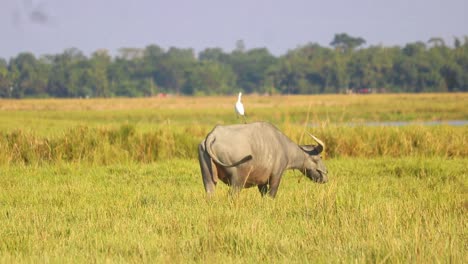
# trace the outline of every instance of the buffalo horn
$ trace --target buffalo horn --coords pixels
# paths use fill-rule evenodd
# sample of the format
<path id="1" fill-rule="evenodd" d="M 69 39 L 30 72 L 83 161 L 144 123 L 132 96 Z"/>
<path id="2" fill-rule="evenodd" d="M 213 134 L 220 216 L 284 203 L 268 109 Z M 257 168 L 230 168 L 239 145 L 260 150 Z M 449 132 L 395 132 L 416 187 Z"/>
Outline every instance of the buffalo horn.
<path id="1" fill-rule="evenodd" d="M 316 153 L 321 153 L 324 149 L 325 148 L 325 144 L 319 139 L 308 132 L 307 132 L 318 144 L 318 145 L 315 150 L 316 151 L 318 152 Z"/>

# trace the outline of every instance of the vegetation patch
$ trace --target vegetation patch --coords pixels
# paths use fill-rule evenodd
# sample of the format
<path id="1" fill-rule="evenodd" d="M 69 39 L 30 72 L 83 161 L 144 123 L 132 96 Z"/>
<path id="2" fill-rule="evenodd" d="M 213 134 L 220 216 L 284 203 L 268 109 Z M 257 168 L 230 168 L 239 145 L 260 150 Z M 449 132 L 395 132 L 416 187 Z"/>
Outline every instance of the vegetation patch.
<path id="1" fill-rule="evenodd" d="M 50 137 L 43 137 L 17 130 L 0 134 L 0 164 L 36 164 L 69 162 L 76 163 L 87 163 L 99 165 L 130 162 L 141 162 L 145 163 L 174 158 L 196 158 L 198 145 L 212 127 L 189 127 L 181 128 L 159 127 L 150 132 L 139 132 L 133 125 L 124 125 L 116 129 L 102 129 L 79 126 L 68 130 L 60 136 Z M 466 146 L 468 127 L 456 127 L 442 126 L 432 127 L 420 126 L 398 127 L 347 127 L 327 126 L 314 129 L 314 134 L 325 142 L 326 150 L 324 154 L 327 158 L 346 157 L 387 157 L 416 156 L 437 156 L 450 158 L 467 157 L 468 153 Z M 313 140 L 303 134 L 305 128 L 295 125 L 283 125 L 282 127 L 289 137 L 297 142 L 313 144 Z"/>
<path id="2" fill-rule="evenodd" d="M 23 262 L 220 262 L 224 263 L 253 262 L 345 262 L 371 262 L 422 263 L 443 262 L 466 263 L 467 174 L 467 125 L 453 126 L 443 123 L 448 120 L 468 120 L 465 94 L 411 94 L 353 96 L 340 95 L 271 97 L 246 96 L 244 102 L 249 122 L 268 121 L 279 127 L 286 135 L 299 144 L 315 143 L 305 132 L 310 132 L 325 142 L 324 160 L 329 172 L 328 184 L 316 184 L 306 179 L 300 172 L 288 171 L 284 176 L 276 199 L 262 198 L 256 188 L 244 189 L 236 200 L 228 197 L 228 187 L 220 182 L 212 199 L 206 198 L 197 157 L 197 145 L 216 124 L 241 123 L 234 115 L 234 97 L 181 97 L 134 99 L 50 100 L 0 100 L 0 263 Z M 409 126 L 374 125 L 385 121 L 408 121 Z M 420 121 L 438 121 L 438 125 L 422 125 Z"/>
<path id="3" fill-rule="evenodd" d="M 149 164 L 131 163 L 123 165 L 93 166 L 70 164 L 35 166 L 7 166 L 0 169 L 0 184 L 2 188 L 0 195 L 0 262 L 40 262 L 139 261 L 204 262 L 208 261 L 247 262 L 308 262 L 451 262 L 461 263 L 467 260 L 464 253 L 466 233 L 464 228 L 467 211 L 465 198 L 467 174 L 466 159 L 424 158 L 343 158 L 327 160 L 330 182 L 323 185 L 313 183 L 297 172 L 286 173 L 276 199 L 262 198 L 256 188 L 243 190 L 237 200 L 228 200 L 228 188 L 221 183 L 213 200 L 206 200 L 197 159 L 176 159 Z"/>

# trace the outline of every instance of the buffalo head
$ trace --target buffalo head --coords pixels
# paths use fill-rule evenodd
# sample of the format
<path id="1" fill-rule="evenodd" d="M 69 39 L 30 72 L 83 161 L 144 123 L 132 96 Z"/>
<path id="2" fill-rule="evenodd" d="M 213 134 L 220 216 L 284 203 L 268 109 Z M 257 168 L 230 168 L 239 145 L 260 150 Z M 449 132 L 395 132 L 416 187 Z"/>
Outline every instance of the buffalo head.
<path id="1" fill-rule="evenodd" d="M 319 145 L 302 145 L 300 146 L 303 151 L 309 155 L 304 161 L 304 166 L 302 170 L 301 170 L 304 175 L 315 182 L 320 183 L 326 183 L 328 180 L 327 173 L 327 169 L 322 159 L 321 154 L 325 147 L 324 143 L 320 140 L 314 136 L 309 133 L 309 134 Z"/>

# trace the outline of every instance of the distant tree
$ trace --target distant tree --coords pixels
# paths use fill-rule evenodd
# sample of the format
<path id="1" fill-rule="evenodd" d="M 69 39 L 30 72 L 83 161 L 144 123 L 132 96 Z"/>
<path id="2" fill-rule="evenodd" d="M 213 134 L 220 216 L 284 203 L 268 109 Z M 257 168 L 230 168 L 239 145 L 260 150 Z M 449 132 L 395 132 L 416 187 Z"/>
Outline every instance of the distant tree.
<path id="1" fill-rule="evenodd" d="M 454 49 L 453 52 L 453 61 L 454 65 L 452 66 L 457 73 L 457 78 L 458 88 L 455 90 L 460 91 L 467 92 L 468 90 L 468 36 L 465 36 L 463 45 L 460 40 L 460 46 Z"/>
<path id="2" fill-rule="evenodd" d="M 332 46 L 339 50 L 343 51 L 344 52 L 352 51 L 356 48 L 366 43 L 366 42 L 363 38 L 359 37 L 352 37 L 345 33 L 341 33 L 339 34 L 335 34 L 334 38 L 330 44 Z"/>
<path id="3" fill-rule="evenodd" d="M 217 94 L 227 94 L 232 92 L 232 89 L 236 87 L 236 76 L 232 69 L 229 65 L 219 63 L 215 61 L 200 61 L 187 76 L 187 80 L 182 91 L 185 94 L 193 95 L 194 94 L 206 94 L 210 95 Z"/>
<path id="4" fill-rule="evenodd" d="M 149 45 L 143 50 L 143 54 L 144 58 L 148 59 L 149 58 L 153 59 L 157 59 L 161 57 L 164 53 L 164 51 L 160 46 L 156 45 Z"/>
<path id="5" fill-rule="evenodd" d="M 461 42 L 459 38 L 455 37 L 454 38 L 454 45 L 455 49 L 460 48 L 461 46 Z"/>
<path id="6" fill-rule="evenodd" d="M 441 75 L 444 81 L 448 91 L 457 91 L 461 90 L 463 82 L 462 80 L 463 72 L 462 68 L 458 65 L 453 63 L 447 63 L 441 67 L 440 72 Z"/>
<path id="7" fill-rule="evenodd" d="M 426 50 L 426 46 L 424 42 L 416 42 L 414 43 L 410 43 L 405 45 L 402 50 L 403 54 L 407 56 L 412 56 L 416 57 L 422 53 L 424 53 Z"/>
<path id="8" fill-rule="evenodd" d="M 74 97 L 79 96 L 80 84 L 80 78 L 76 76 L 81 68 L 76 66 L 86 66 L 86 61 L 87 59 L 81 51 L 75 48 L 70 48 L 72 49 L 67 49 L 61 54 L 56 55 L 48 58 L 52 61 L 52 66 L 49 74 L 47 88 L 48 94 L 55 97 Z"/>
<path id="9" fill-rule="evenodd" d="M 307 58 L 301 55 L 299 50 L 291 50 L 284 56 L 280 60 L 275 75 L 275 85 L 279 91 L 283 94 L 298 94 L 308 89 L 309 85 L 306 79 L 307 72 L 306 71 L 309 67 Z"/>
<path id="10" fill-rule="evenodd" d="M 11 95 L 17 98 L 37 96 L 43 96 L 46 92 L 47 81 L 48 67 L 40 61 L 36 59 L 34 55 L 30 53 L 20 53 L 17 57 L 13 58 L 10 62 L 10 70 L 13 74 L 9 76 L 14 78 L 11 79 Z"/>
<path id="11" fill-rule="evenodd" d="M 98 97 L 108 97 L 112 94 L 109 88 L 108 75 L 108 68 L 111 61 L 110 57 L 107 50 L 98 50 L 92 54 L 90 61 L 91 70 L 91 86 L 94 92 L 94 95 Z"/>
<path id="12" fill-rule="evenodd" d="M 11 89 L 10 73 L 9 75 L 8 65 L 5 59 L 1 58 L 0 59 L 0 98 L 6 98 L 11 97 Z"/>
<path id="13" fill-rule="evenodd" d="M 0 97 L 69 97 L 150 96 L 159 92 L 182 94 L 231 94 L 240 90 L 250 93 L 276 92 L 294 94 L 338 93 L 350 88 L 372 87 L 383 88 L 393 92 L 425 92 L 468 91 L 468 36 L 454 38 L 453 47 L 445 45 L 443 39 L 435 37 L 426 42 L 416 42 L 394 47 L 371 46 L 367 48 L 360 48 L 366 41 L 361 38 L 342 33 L 335 34 L 330 47 L 323 47 L 315 43 L 310 43 L 288 51 L 285 55 L 277 57 L 273 55 L 265 48 L 247 49 L 243 40 L 237 40 L 235 50 L 226 54 L 221 48 L 207 48 L 195 56 L 193 49 L 182 49 L 173 47 L 166 51 L 159 46 L 153 44 L 143 48 L 122 48 L 114 58 L 106 50 L 96 50 L 89 59 L 77 48 L 66 49 L 62 53 L 42 56 L 38 58 L 27 52 L 21 53 L 7 61 L 0 59 Z"/>
<path id="14" fill-rule="evenodd" d="M 242 53 L 246 51 L 246 47 L 244 41 L 242 40 L 237 40 L 235 44 L 236 49 L 235 47 L 234 53 L 235 52 L 237 52 Z"/>
<path id="15" fill-rule="evenodd" d="M 159 87 L 157 81 L 164 78 L 160 75 L 162 74 L 160 70 L 162 67 L 163 58 L 166 52 L 160 47 L 156 45 L 150 45 L 145 48 L 144 52 L 143 61 L 143 65 L 140 73 L 138 78 L 145 80 L 139 86 L 145 96 L 150 96 L 158 92 Z"/>
<path id="16" fill-rule="evenodd" d="M 134 62 L 117 57 L 109 67 L 108 71 L 109 77 L 109 86 L 111 93 L 117 96 L 128 96 L 126 97 L 138 96 L 138 92 L 136 90 L 136 83 L 132 79 L 133 66 Z"/>
<path id="17" fill-rule="evenodd" d="M 382 88 L 387 86 L 390 82 L 388 77 L 392 70 L 394 63 L 394 55 L 400 50 L 394 50 L 390 48 L 386 48 L 379 46 L 373 46 L 366 49 L 362 49 L 352 54 L 348 63 L 349 83 L 349 87 L 357 89 L 360 88 Z"/>
<path id="18" fill-rule="evenodd" d="M 325 90 L 326 93 L 338 93 L 349 88 L 349 74 L 347 70 L 347 65 L 349 60 L 349 56 L 340 52 L 333 52 L 330 56 L 330 65 L 331 63 L 327 87 L 326 85 Z"/>
<path id="19" fill-rule="evenodd" d="M 229 58 L 229 55 L 223 52 L 224 51 L 220 48 L 207 48 L 199 53 L 199 60 L 202 61 L 213 61 L 221 63 L 227 63 Z"/>
<path id="20" fill-rule="evenodd" d="M 428 43 L 433 45 L 437 47 L 444 46 L 445 46 L 445 42 L 442 38 L 438 37 L 433 37 L 428 40 Z"/>
<path id="21" fill-rule="evenodd" d="M 144 50 L 139 48 L 134 48 L 124 47 L 126 48 L 121 48 L 117 51 L 119 51 L 119 57 L 125 60 L 133 60 L 137 59 L 142 58 L 144 54 Z"/>
<path id="22" fill-rule="evenodd" d="M 192 71 L 196 64 L 196 62 L 193 49 L 182 49 L 171 47 L 164 55 L 161 59 L 158 70 L 158 77 L 157 81 L 159 85 L 166 88 L 168 92 L 171 92 L 176 94 L 180 94 L 182 88 L 187 80 L 188 73 Z"/>
<path id="23" fill-rule="evenodd" d="M 280 60 L 275 79 L 275 85 L 281 93 L 304 94 L 328 92 L 332 91 L 337 84 L 338 78 L 342 78 L 341 77 L 335 67 L 336 63 L 341 61 L 335 60 L 332 49 L 323 47 L 318 44 L 312 43 L 290 51 L 283 57 Z"/>
<path id="24" fill-rule="evenodd" d="M 267 76 L 268 69 L 277 63 L 277 59 L 265 48 L 256 48 L 258 49 L 253 49 L 246 52 L 233 51 L 230 55 L 228 64 L 232 67 L 237 76 L 237 87 L 238 87 L 248 93 L 255 92 L 264 92 L 259 90 L 264 87 Z"/>

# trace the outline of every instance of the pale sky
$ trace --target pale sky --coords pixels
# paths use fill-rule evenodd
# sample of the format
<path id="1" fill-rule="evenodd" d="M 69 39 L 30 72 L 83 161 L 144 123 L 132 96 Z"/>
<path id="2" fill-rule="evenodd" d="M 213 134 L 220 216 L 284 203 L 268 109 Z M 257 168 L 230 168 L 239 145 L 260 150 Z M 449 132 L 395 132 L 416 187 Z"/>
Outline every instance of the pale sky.
<path id="1" fill-rule="evenodd" d="M 143 48 L 153 43 L 166 49 L 170 47 L 193 48 L 197 53 L 206 48 L 220 47 L 226 52 L 231 52 L 235 47 L 236 40 L 243 40 L 247 49 L 265 47 L 275 55 L 283 55 L 289 50 L 308 43 L 317 43 L 327 47 L 336 33 L 346 33 L 352 36 L 365 38 L 367 45 L 401 46 L 416 41 L 426 41 L 433 37 L 442 37 L 449 45 L 453 45 L 453 37 L 463 38 L 468 35 L 468 0 L 266 0 L 169 0 L 165 1 L 155 0 L 0 0 L 0 57 L 7 59 L 22 52 L 31 52 L 37 55 L 62 53 L 64 49 L 74 47 L 79 49 L 89 56 L 93 52 L 99 49 L 108 49 L 114 56 L 121 47 Z"/>

